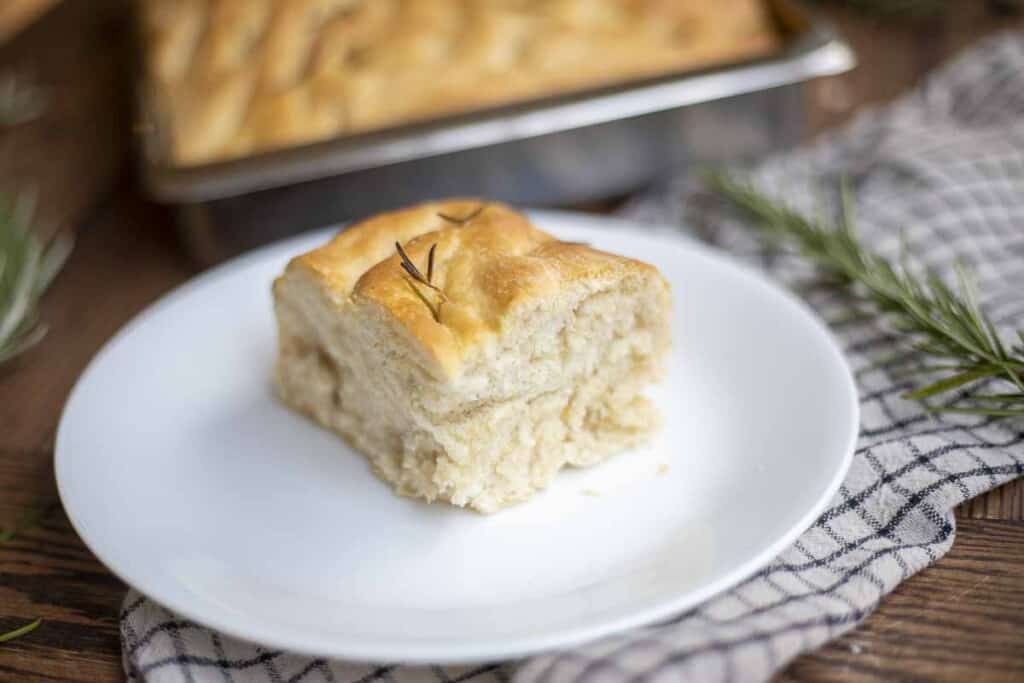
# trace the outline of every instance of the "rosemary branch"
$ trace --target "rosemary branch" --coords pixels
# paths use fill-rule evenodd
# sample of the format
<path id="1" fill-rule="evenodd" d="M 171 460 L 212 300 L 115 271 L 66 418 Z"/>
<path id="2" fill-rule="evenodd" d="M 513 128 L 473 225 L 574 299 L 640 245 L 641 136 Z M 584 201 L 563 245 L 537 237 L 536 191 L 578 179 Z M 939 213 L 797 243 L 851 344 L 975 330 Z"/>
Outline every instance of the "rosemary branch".
<path id="1" fill-rule="evenodd" d="M 431 246 L 428 255 L 427 275 L 425 277 L 402 247 L 400 243 L 396 241 L 395 246 L 401 261 L 401 266 L 408 276 L 405 281 L 431 312 L 436 322 L 440 322 L 441 316 L 441 305 L 447 301 L 447 297 L 441 289 L 432 283 L 436 247 L 436 243 Z M 436 292 L 439 300 L 436 306 L 432 304 L 423 292 L 417 287 L 415 283 L 421 284 Z"/>
<path id="2" fill-rule="evenodd" d="M 908 398 L 924 401 L 984 380 L 994 380 L 1006 387 L 1007 391 L 955 397 L 948 405 L 928 405 L 929 409 L 997 416 L 1024 416 L 1024 330 L 1017 330 L 1018 341 L 1011 346 L 1004 343 L 990 319 L 979 307 L 974 280 L 960 263 L 956 269 L 957 285 L 955 289 L 933 272 L 918 276 L 903 262 L 893 263 L 863 245 L 855 233 L 851 197 L 843 187 L 842 220 L 838 227 L 810 220 L 744 183 L 724 174 L 712 173 L 705 178 L 709 186 L 757 220 L 752 224 L 766 237 L 793 247 L 825 273 L 847 287 L 856 305 L 867 306 L 884 316 L 903 337 L 906 350 L 919 352 L 906 354 L 902 362 L 911 377 L 917 374 L 919 388 L 904 395 Z"/>
<path id="3" fill-rule="evenodd" d="M 40 299 L 63 265 L 70 253 L 72 242 L 69 237 L 61 236 L 44 246 L 34 234 L 30 226 L 34 208 L 34 198 L 28 194 L 21 194 L 13 201 L 0 198 L 0 364 L 10 360 L 38 343 L 46 333 L 46 326 L 39 320 L 37 307 Z"/>

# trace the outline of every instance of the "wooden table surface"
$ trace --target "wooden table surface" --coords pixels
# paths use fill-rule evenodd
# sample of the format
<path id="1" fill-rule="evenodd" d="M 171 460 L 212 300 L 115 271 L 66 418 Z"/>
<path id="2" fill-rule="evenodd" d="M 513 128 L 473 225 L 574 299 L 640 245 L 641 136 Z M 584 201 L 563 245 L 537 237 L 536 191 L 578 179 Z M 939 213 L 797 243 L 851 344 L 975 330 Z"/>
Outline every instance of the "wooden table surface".
<path id="1" fill-rule="evenodd" d="M 0 633 L 42 616 L 45 621 L 35 633 L 0 646 L 0 681 L 122 681 L 116 613 L 126 587 L 103 568 L 79 540 L 57 502 L 52 463 L 53 440 L 61 408 L 75 380 L 94 353 L 125 322 L 153 300 L 197 272 L 176 242 L 171 212 L 143 200 L 135 186 L 130 150 L 130 59 L 122 0 L 68 0 L 0 49 L 0 70 L 15 69 L 34 76 L 50 93 L 50 105 L 42 119 L 0 131 L 0 190 L 38 187 L 43 228 L 74 230 L 79 243 L 69 264 L 43 303 L 43 316 L 52 328 L 46 340 L 15 367 L 0 371 L 0 528 L 39 508 L 47 510 L 40 523 L 0 546 Z M 780 677 L 780 681 L 1024 680 L 1024 482 L 1019 480 L 959 508 L 957 541 L 947 557 L 902 585 L 863 626 L 816 653 L 798 658 Z M 988 18 L 980 1 L 955 2 L 948 16 L 912 26 L 885 25 L 843 12 L 831 11 L 859 53 L 861 66 L 850 74 L 820 82 L 808 90 L 807 112 L 812 132 L 845 120 L 857 105 L 890 99 L 951 53 L 992 30 L 1024 27 L 1022 18 Z"/>

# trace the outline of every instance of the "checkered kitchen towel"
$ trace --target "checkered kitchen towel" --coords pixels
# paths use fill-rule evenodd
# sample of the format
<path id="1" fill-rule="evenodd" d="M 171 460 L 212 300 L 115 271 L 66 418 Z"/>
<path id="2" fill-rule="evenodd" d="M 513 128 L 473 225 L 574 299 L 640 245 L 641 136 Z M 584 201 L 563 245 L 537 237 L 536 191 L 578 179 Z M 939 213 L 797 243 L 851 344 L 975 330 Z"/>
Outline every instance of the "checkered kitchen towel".
<path id="1" fill-rule="evenodd" d="M 954 542 L 954 506 L 1024 473 L 1024 420 L 1004 421 L 968 416 L 935 418 L 899 396 L 909 385 L 876 361 L 891 353 L 892 336 L 872 321 L 851 322 L 841 294 L 813 285 L 808 268 L 791 257 L 766 255 L 748 230 L 684 177 L 633 203 L 626 213 L 656 223 L 690 226 L 701 236 L 763 267 L 801 293 L 834 328 L 858 377 L 863 427 L 851 471 L 826 513 L 790 548 L 758 574 L 731 591 L 670 621 L 609 638 L 578 649 L 540 656 L 525 662 L 466 668 L 442 667 L 372 666 L 299 657 L 234 641 L 181 619 L 134 592 L 127 596 L 121 616 L 124 665 L 131 681 L 426 681 L 434 683 L 515 679 L 518 683 L 635 680 L 679 681 L 766 680 L 789 661 L 858 625 L 898 583 L 940 558 Z M 882 110 L 866 113 L 844 130 L 804 150 L 768 161 L 751 171 L 754 182 L 806 211 L 820 210 L 822 202 L 808 187 L 832 187 L 845 175 L 855 188 L 860 234 L 882 252 L 897 253 L 900 233 L 917 261 L 947 273 L 957 253 L 976 268 L 985 307 L 1005 331 L 1024 326 L 1024 34 L 988 40 L 929 79 L 921 89 Z"/>

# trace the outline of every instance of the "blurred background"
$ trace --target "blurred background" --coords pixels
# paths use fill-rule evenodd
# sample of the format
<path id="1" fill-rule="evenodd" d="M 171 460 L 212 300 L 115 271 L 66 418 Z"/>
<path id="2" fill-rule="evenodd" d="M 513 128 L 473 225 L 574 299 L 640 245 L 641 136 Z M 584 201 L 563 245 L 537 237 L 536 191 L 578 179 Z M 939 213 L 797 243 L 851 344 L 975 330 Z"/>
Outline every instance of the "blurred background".
<path id="1" fill-rule="evenodd" d="M 711 55 L 694 67 L 737 59 L 733 68 L 718 69 L 713 80 L 693 84 L 693 77 L 653 79 L 678 86 L 673 93 L 633 87 L 603 88 L 620 99 L 606 102 L 592 96 L 575 99 L 576 109 L 558 108 L 565 96 L 533 97 L 543 106 L 508 108 L 493 116 L 455 116 L 459 125 L 399 125 L 400 136 L 324 134 L 322 141 L 297 140 L 291 149 L 252 152 L 228 162 L 214 156 L 197 165 L 179 164 L 166 141 L 177 122 L 167 120 L 172 110 L 184 120 L 183 107 L 163 106 L 151 65 L 159 42 L 182 28 L 180 15 L 196 2 L 151 3 L 150 17 L 129 0 L 3 0 L 0 4 L 0 187 L 6 193 L 37 192 L 39 229 L 97 232 L 80 247 L 109 240 L 167 250 L 161 264 L 183 255 L 163 242 L 178 235 L 194 263 L 207 264 L 273 237 L 439 194 L 481 194 L 532 204 L 610 207 L 622 196 L 682 164 L 752 158 L 811 137 L 850 117 L 860 107 L 892 98 L 940 60 L 984 34 L 1021 24 L 1018 3 L 1011 0 L 844 0 L 797 3 L 764 2 L 765 11 L 783 34 L 778 46 L 755 55 L 780 67 L 776 74 L 756 73 L 744 56 Z M 217 100 L 231 84 L 211 80 L 197 99 Z M 247 19 L 237 10 L 218 19 L 231 27 Z M 526 128 L 571 131 L 532 139 Z M 830 45 L 849 46 L 849 58 L 821 49 Z M 209 116 L 192 127 L 214 129 L 219 123 Z M 437 150 L 455 147 L 461 152 L 437 156 Z M 331 2 L 289 4 L 328 7 Z M 579 127 L 584 119 L 604 125 Z M 313 127 L 311 111 L 301 115 Z M 732 40 L 742 42 L 744 26 Z"/>
<path id="2" fill-rule="evenodd" d="M 290 18 L 280 7 L 291 5 L 328 27 L 331 18 L 352 16 L 356 2 L 131 2 L 127 0 L 3 0 L 0 6 L 0 187 L 5 193 L 36 192 L 39 201 L 35 224 L 42 231 L 70 230 L 83 233 L 77 261 L 84 261 L 93 244 L 115 242 L 149 271 L 175 263 L 203 266 L 271 238 L 428 197 L 449 194 L 480 194 L 527 204 L 611 209 L 619 198 L 680 166 L 751 159 L 810 138 L 850 117 L 858 108 L 893 98 L 944 58 L 983 35 L 1022 24 L 1017 1 L 1009 0 L 885 0 L 684 2 L 710 46 L 706 53 L 636 78 L 592 78 L 521 96 L 530 102 L 517 106 L 513 82 L 507 83 L 513 105 L 489 109 L 490 82 L 480 104 L 455 105 L 438 124 L 382 120 L 385 133 L 373 134 L 322 121 L 316 108 L 294 98 L 270 101 L 255 133 L 271 143 L 228 146 L 184 162 L 181 143 L 223 127 L 238 80 L 201 77 L 203 45 L 170 76 L 152 64 L 173 61 L 191 12 L 207 23 L 206 42 L 220 21 L 220 52 L 235 50 L 237 62 L 253 61 L 238 44 L 252 30 L 253 7 L 271 5 L 259 31 L 271 32 Z M 558 48 L 574 38 L 570 34 L 545 37 L 556 71 L 579 69 L 568 49 L 560 66 Z M 351 79 L 338 91 L 317 91 L 321 102 L 368 101 L 369 89 L 349 91 Z M 780 33 L 776 44 L 750 48 L 762 20 Z M 409 83 L 400 82 L 381 106 L 390 112 L 411 96 Z M 740 12 L 764 11 L 764 16 L 719 32 L 710 30 Z M 308 47 L 283 41 L 267 72 Z M 393 27 L 383 33 L 400 46 L 430 34 L 431 28 L 405 37 Z M 440 68 L 432 88 L 459 77 L 458 68 Z M 406 72 L 430 58 L 428 51 L 409 51 Z M 572 18 L 586 2 L 551 2 Z M 161 258 L 143 261 L 133 249 L 163 249 Z M 347 40 L 323 31 L 312 38 L 325 44 Z M 510 40 L 511 31 L 499 26 L 494 43 Z M 414 30 L 436 18 L 413 16 Z M 345 59 L 372 59 L 366 49 Z"/>

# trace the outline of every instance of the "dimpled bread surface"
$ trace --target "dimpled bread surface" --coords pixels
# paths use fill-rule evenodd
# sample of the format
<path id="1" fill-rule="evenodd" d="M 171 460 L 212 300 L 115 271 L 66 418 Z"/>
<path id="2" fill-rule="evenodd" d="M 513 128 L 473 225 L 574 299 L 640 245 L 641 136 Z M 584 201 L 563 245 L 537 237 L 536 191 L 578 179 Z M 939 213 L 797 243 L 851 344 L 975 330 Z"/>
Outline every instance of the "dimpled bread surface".
<path id="1" fill-rule="evenodd" d="M 141 0 L 149 99 L 166 129 L 171 160 L 180 165 L 200 164 L 450 114 L 764 55 L 781 44 L 764 0 L 360 0 Z"/>

